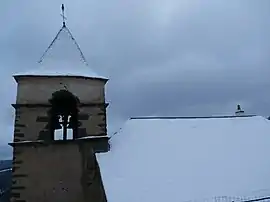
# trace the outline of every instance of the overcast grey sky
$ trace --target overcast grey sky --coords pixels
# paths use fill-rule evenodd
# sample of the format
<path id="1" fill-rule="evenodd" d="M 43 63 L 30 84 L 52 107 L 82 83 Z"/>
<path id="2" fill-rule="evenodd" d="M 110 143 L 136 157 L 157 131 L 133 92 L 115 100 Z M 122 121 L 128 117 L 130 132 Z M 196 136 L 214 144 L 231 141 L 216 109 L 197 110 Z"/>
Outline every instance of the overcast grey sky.
<path id="1" fill-rule="evenodd" d="M 233 114 L 237 103 L 241 103 L 246 112 L 262 115 L 270 115 L 270 96 L 268 92 L 270 88 L 270 39 L 270 0 L 141 0 L 133 1 L 119 0 L 109 1 L 85 0 L 76 1 L 72 0 L 54 0 L 40 1 L 28 0 L 22 1 L 2 0 L 0 4 L 0 21 L 1 25 L 0 40 L 0 81 L 2 85 L 0 92 L 2 96 L 0 121 L 2 132 L 0 145 L 12 140 L 13 112 L 10 104 L 15 102 L 16 86 L 11 76 L 15 72 L 27 70 L 35 64 L 55 35 L 61 26 L 60 7 L 61 3 L 65 3 L 66 13 L 68 20 L 67 24 L 80 46 L 91 68 L 100 74 L 110 78 L 107 87 L 107 99 L 110 104 L 109 110 L 109 128 L 111 133 L 121 126 L 122 122 L 130 116 L 157 115 L 200 115 Z"/>

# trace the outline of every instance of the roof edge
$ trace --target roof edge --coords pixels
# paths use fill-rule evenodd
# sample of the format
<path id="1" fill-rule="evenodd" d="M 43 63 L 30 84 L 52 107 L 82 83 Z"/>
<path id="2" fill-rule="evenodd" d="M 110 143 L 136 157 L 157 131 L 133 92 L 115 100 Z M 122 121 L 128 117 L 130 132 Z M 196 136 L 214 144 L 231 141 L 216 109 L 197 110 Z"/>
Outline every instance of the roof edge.
<path id="1" fill-rule="evenodd" d="M 132 117 L 128 118 L 131 120 L 138 119 L 143 119 L 141 120 L 146 119 L 147 121 L 147 119 L 151 120 L 149 119 L 203 119 L 220 118 L 232 118 L 249 117 L 253 117 L 258 115 L 243 115 L 239 116 L 231 115 L 224 116 L 220 115 L 221 116 L 148 116 L 142 117 L 144 116 L 140 117 Z"/>
<path id="2" fill-rule="evenodd" d="M 213 118 L 221 119 L 234 118 L 238 118 L 245 117 L 243 118 L 254 117 L 258 117 L 258 115 L 252 114 L 248 115 L 244 115 L 240 116 L 230 115 L 224 116 L 226 115 L 210 116 L 174 116 L 151 116 L 131 117 L 124 123 L 122 127 L 121 127 L 111 135 L 109 135 L 109 140 L 110 140 L 116 135 L 124 128 L 126 123 L 131 120 L 158 120 L 180 119 L 215 119 Z M 260 117 L 264 118 L 267 120 L 265 117 L 259 116 Z"/>

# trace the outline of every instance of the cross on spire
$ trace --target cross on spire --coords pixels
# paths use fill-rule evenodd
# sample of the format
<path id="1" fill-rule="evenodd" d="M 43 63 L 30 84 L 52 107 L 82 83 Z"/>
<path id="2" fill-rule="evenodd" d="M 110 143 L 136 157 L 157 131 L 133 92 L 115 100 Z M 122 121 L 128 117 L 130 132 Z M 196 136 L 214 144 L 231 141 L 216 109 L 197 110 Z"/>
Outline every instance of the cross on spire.
<path id="1" fill-rule="evenodd" d="M 64 14 L 64 5 L 63 3 L 61 7 L 62 13 L 63 14 L 59 14 L 62 16 L 63 23 L 63 27 L 67 26 L 65 24 L 65 22 L 66 18 Z"/>

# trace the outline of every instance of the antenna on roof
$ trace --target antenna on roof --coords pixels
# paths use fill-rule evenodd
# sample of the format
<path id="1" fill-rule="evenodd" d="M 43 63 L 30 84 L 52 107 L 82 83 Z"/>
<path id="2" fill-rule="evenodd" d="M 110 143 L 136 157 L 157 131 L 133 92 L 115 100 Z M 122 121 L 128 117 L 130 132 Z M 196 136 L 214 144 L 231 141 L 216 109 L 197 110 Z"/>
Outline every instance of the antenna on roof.
<path id="1" fill-rule="evenodd" d="M 235 113 L 236 116 L 243 116 L 244 114 L 244 110 L 242 110 L 240 105 L 238 103 L 237 108 L 237 109 Z"/>
<path id="2" fill-rule="evenodd" d="M 43 54 L 38 62 L 39 63 L 41 63 L 43 61 L 44 57 L 47 53 L 52 47 L 55 42 L 58 38 L 61 32 L 65 29 L 67 32 L 69 36 L 72 40 L 76 46 L 80 54 L 82 61 L 86 64 L 84 65 L 88 65 L 88 64 L 78 44 L 68 28 L 66 26 L 65 20 L 67 19 L 64 14 L 64 4 L 61 5 L 62 14 L 59 14 L 62 16 L 63 24 L 62 28 L 60 29 L 55 37 L 49 46 Z"/>

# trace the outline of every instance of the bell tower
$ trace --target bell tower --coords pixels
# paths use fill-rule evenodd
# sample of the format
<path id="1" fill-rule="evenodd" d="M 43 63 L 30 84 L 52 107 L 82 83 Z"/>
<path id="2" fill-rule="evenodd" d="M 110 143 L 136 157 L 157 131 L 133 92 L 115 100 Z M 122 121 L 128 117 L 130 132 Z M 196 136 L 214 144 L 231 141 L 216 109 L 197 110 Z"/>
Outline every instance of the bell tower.
<path id="1" fill-rule="evenodd" d="M 108 79 L 93 73 L 87 64 L 79 47 L 66 25 L 63 12 L 63 26 L 39 62 L 40 67 L 32 71 L 14 75 L 17 85 L 17 93 L 16 104 L 13 104 L 15 111 L 15 119 L 14 140 L 10 144 L 13 148 L 13 160 L 11 202 L 58 202 L 62 201 L 69 202 L 103 202 L 107 201 L 95 153 L 100 152 L 107 152 L 109 148 L 106 125 L 106 108 L 108 104 L 105 101 L 105 85 Z M 79 59 L 63 54 L 66 50 L 68 52 L 75 49 Z M 62 11 L 65 9 L 62 4 Z"/>

